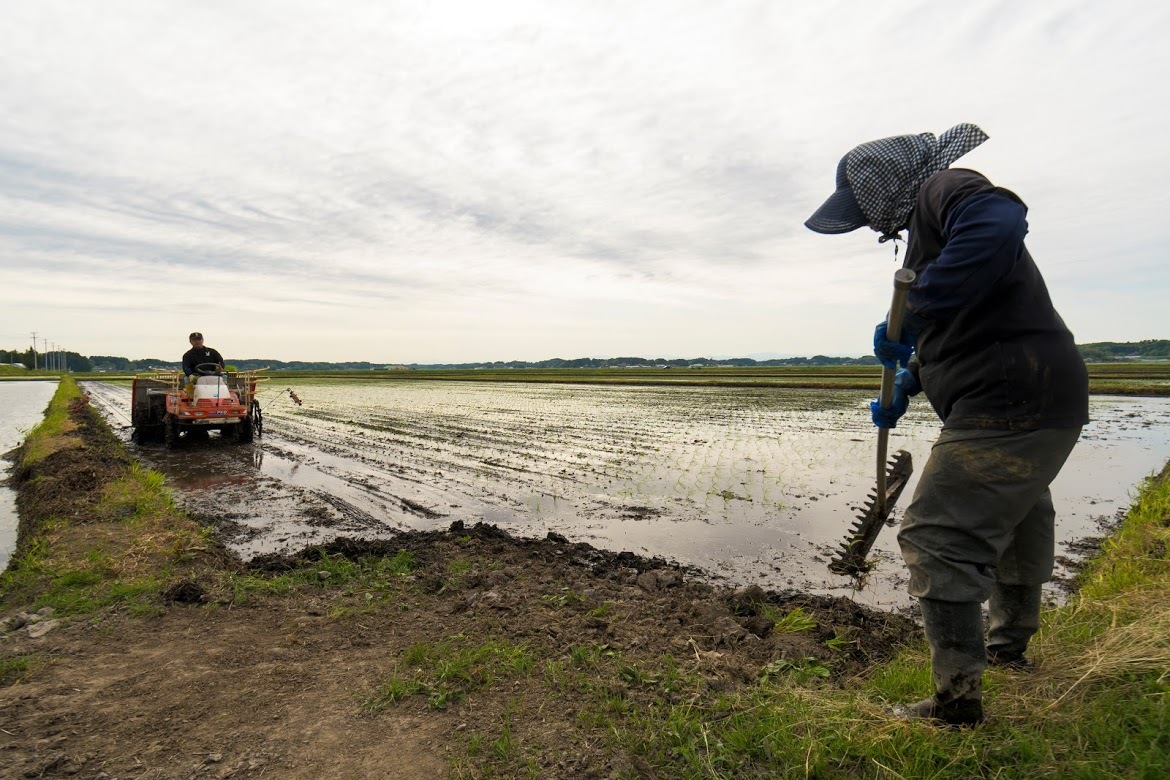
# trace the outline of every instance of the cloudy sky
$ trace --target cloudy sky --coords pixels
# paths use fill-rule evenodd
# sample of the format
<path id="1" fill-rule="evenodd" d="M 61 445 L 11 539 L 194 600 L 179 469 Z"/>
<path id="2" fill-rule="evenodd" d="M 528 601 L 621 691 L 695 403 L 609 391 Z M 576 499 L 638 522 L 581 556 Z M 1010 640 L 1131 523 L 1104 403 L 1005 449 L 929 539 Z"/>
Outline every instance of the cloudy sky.
<path id="1" fill-rule="evenodd" d="M 830 192 L 839 156 L 863 140 L 975 122 L 992 138 L 961 161 L 1018 193 L 1030 206 L 1029 246 L 1078 342 L 1170 337 L 1170 155 L 1167 151 L 1170 5 L 1160 1 L 1002 2 L 639 0 L 237 2 L 38 1 L 5 3 L 0 65 L 0 348 L 28 347 L 31 331 L 80 353 L 177 358 L 194 328 L 230 358 L 439 362 L 631 355 L 673 357 L 868 353 L 873 326 L 887 308 L 895 257 L 867 228 L 844 236 L 814 235 L 801 224 Z"/>

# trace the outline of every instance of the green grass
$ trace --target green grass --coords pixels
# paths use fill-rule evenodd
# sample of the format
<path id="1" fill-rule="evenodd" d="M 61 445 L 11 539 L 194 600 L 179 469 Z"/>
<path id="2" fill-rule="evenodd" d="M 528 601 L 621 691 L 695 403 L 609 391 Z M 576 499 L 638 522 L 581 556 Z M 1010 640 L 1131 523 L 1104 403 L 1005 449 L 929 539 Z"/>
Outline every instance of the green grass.
<path id="1" fill-rule="evenodd" d="M 12 685 L 16 683 L 29 671 L 34 667 L 37 661 L 36 655 L 30 654 L 26 655 L 19 655 L 0 659 L 0 687 Z"/>
<path id="2" fill-rule="evenodd" d="M 802 633 L 816 628 L 816 621 L 801 608 L 797 608 L 785 614 L 781 614 L 777 608 L 771 605 L 764 605 L 762 612 L 765 617 L 771 619 L 774 624 L 774 630 L 778 633 Z"/>
<path id="3" fill-rule="evenodd" d="M 278 574 L 267 574 L 251 572 L 225 572 L 224 578 L 234 604 L 243 604 L 254 598 L 279 596 L 302 590 L 331 591 L 343 596 L 357 596 L 360 600 L 357 606 L 340 607 L 338 614 L 359 612 L 374 608 L 394 599 L 399 593 L 403 578 L 416 570 L 418 565 L 415 554 L 407 550 L 400 550 L 393 556 L 363 556 L 356 559 L 318 549 L 307 558 L 297 561 L 295 569 Z"/>
<path id="4" fill-rule="evenodd" d="M 70 408 L 81 399 L 81 393 L 74 381 L 61 381 L 58 386 L 41 422 L 32 428 L 24 440 L 20 453 L 20 466 L 24 469 L 32 468 L 47 457 L 65 446 L 72 446 L 75 442 L 67 435 L 74 430 L 75 425 L 70 418 Z"/>
<path id="5" fill-rule="evenodd" d="M 402 655 L 397 669 L 387 676 L 367 705 L 370 710 L 379 710 L 412 696 L 424 696 L 432 709 L 444 709 L 473 692 L 485 689 L 502 681 L 528 676 L 536 666 L 536 656 L 524 646 L 516 645 L 505 639 L 493 639 L 478 643 L 462 635 L 455 635 L 440 642 L 417 644 L 407 649 Z"/>

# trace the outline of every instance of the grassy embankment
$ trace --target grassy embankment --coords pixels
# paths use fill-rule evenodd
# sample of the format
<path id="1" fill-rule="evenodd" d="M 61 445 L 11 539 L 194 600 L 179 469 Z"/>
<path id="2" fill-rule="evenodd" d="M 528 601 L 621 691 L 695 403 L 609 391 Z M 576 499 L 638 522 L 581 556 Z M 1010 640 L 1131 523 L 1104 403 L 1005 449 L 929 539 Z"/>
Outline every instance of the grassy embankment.
<path id="1" fill-rule="evenodd" d="M 990 671 L 985 679 L 991 723 L 975 730 L 949 731 L 891 721 L 881 714 L 887 703 L 912 700 L 929 690 L 928 660 L 923 647 L 871 672 L 842 691 L 817 686 L 775 687 L 766 684 L 703 706 L 670 706 L 615 722 L 616 739 L 647 755 L 655 766 L 670 767 L 670 777 L 784 776 L 910 778 L 1160 778 L 1170 776 L 1170 548 L 1170 465 L 1145 483 L 1119 530 L 1082 574 L 1082 587 L 1065 607 L 1048 610 L 1030 653 L 1040 667 L 1035 673 Z"/>
<path id="2" fill-rule="evenodd" d="M 169 587 L 203 569 L 218 556 L 219 549 L 208 530 L 182 515 L 175 507 L 161 475 L 138 466 L 93 409 L 83 404 L 77 383 L 66 377 L 60 384 L 43 421 L 32 430 L 21 447 L 14 472 L 16 480 L 29 480 L 18 501 L 22 517 L 16 550 L 7 570 L 0 576 L 0 610 L 51 607 L 58 616 L 89 615 L 114 605 L 134 613 L 153 613 L 162 608 L 162 596 Z"/>
<path id="3" fill-rule="evenodd" d="M 889 703 L 917 698 L 930 688 L 924 647 L 919 646 L 856 679 L 842 680 L 808 659 L 784 659 L 765 668 L 756 682 L 715 685 L 688 671 L 688 658 L 665 656 L 656 663 L 633 662 L 605 646 L 576 646 L 568 659 L 543 659 L 528 648 L 523 637 L 453 637 L 446 643 L 410 648 L 377 690 L 368 691 L 365 706 L 373 712 L 422 696 L 436 709 L 455 707 L 517 679 L 543 687 L 547 699 L 571 699 L 579 713 L 573 728 L 588 749 L 629 756 L 646 769 L 636 775 L 669 778 L 1156 778 L 1170 776 L 1170 474 L 1170 467 L 1144 484 L 1121 527 L 1083 574 L 1083 588 L 1066 606 L 1048 611 L 1031 653 L 1040 667 L 1035 673 L 992 671 L 987 674 L 987 705 L 995 720 L 975 730 L 952 731 L 894 721 L 883 714 Z M 139 616 L 167 609 L 167 587 L 193 576 L 228 600 L 261 603 L 306 590 L 332 600 L 334 620 L 347 620 L 366 610 L 409 610 L 416 585 L 403 576 L 417 565 L 408 553 L 388 558 L 325 558 L 278 575 L 245 574 L 216 564 L 214 544 L 201 529 L 175 509 L 159 475 L 137 468 L 106 431 L 94 451 L 84 449 L 76 430 L 94 415 L 71 411 L 79 395 L 73 382 L 64 381 L 43 423 L 30 434 L 17 469 L 46 484 L 42 495 L 51 495 L 53 458 L 69 458 L 71 449 L 98 462 L 95 495 L 83 495 L 81 510 L 44 503 L 36 527 L 26 527 L 12 568 L 0 578 L 0 613 L 49 605 L 63 615 L 99 622 L 111 609 Z M 515 707 L 501 721 L 478 721 L 462 736 L 453 769 L 461 777 L 538 777 L 540 711 Z M 39 658 L 27 656 L 0 661 L 0 684 L 9 684 L 37 667 Z M 792 614 L 775 616 L 781 631 L 807 628 Z M 579 595 L 564 593 L 566 607 Z"/>
<path id="4" fill-rule="evenodd" d="M 633 385 L 780 387 L 815 389 L 872 389 L 880 385 L 880 368 L 860 366 L 769 367 L 758 366 L 689 368 L 525 369 L 353 371 L 271 371 L 263 373 L 280 383 L 306 379 L 338 379 L 376 381 L 394 380 L 405 381 L 464 381 Z M 1090 392 L 1096 394 L 1170 396 L 1170 362 L 1164 363 L 1110 363 L 1089 365 Z M 75 375 L 77 379 L 128 380 L 131 375 L 96 373 Z M 50 378 L 49 374 L 39 371 L 40 377 L 25 371 L 21 378 Z"/>

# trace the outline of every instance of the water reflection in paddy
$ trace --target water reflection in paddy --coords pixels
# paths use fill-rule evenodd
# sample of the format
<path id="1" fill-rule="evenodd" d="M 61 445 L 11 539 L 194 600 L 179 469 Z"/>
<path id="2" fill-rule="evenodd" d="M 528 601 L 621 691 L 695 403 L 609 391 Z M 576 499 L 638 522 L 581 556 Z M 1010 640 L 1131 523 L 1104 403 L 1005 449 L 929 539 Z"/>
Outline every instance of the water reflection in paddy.
<path id="1" fill-rule="evenodd" d="M 305 406 L 296 406 L 275 388 L 264 395 L 268 431 L 262 443 L 242 453 L 219 446 L 153 453 L 180 487 L 203 493 L 202 504 L 262 531 L 237 542 L 243 554 L 286 548 L 331 535 L 377 535 L 391 529 L 444 527 L 455 519 L 492 522 L 524 535 L 541 535 L 550 530 L 603 547 L 673 558 L 740 581 L 829 592 L 848 592 L 847 581 L 825 571 L 825 552 L 836 546 L 873 485 L 875 432 L 868 419 L 867 394 L 850 391 L 393 381 L 297 382 L 295 389 Z M 1054 487 L 1059 513 L 1058 539 L 1064 543 L 1099 532 L 1100 524 L 1125 506 L 1133 485 L 1163 464 L 1170 449 L 1170 400 L 1098 396 L 1092 400 L 1093 421 Z M 888 529 L 874 550 L 883 561 L 860 598 L 887 606 L 905 604 L 893 529 Z M 919 402 L 892 433 L 890 449 L 907 448 L 921 467 L 939 427 L 927 404 Z M 208 489 L 233 498 L 226 504 L 207 495 Z"/>
<path id="2" fill-rule="evenodd" d="M 44 412 L 57 387 L 57 381 L 0 381 L 0 408 L 4 412 L 0 419 L 0 455 L 4 455 L 20 445 L 27 433 L 42 420 Z M 3 482 L 9 477 L 12 464 L 11 460 L 0 460 L 0 572 L 5 568 L 16 544 L 18 520 L 14 490 Z"/>

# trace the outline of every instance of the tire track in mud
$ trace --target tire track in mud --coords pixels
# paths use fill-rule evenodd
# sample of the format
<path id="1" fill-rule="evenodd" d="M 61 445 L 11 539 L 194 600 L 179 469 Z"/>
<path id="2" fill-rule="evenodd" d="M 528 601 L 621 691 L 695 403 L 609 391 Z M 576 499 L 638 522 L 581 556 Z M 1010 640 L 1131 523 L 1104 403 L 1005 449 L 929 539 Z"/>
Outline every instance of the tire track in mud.
<path id="1" fill-rule="evenodd" d="M 205 442 L 184 443 L 172 451 L 160 446 L 140 446 L 130 440 L 130 391 L 127 385 L 102 382 L 85 382 L 91 403 L 101 412 L 118 435 L 147 466 L 165 474 L 184 510 L 215 527 L 228 547 L 245 559 L 268 553 L 287 554 L 343 536 L 370 539 L 389 538 L 400 531 L 418 527 L 418 520 L 440 521 L 446 514 L 428 507 L 414 489 L 402 490 L 391 480 L 350 460 L 351 453 L 345 447 L 279 435 L 269 431 L 253 445 L 240 445 L 212 434 Z"/>

